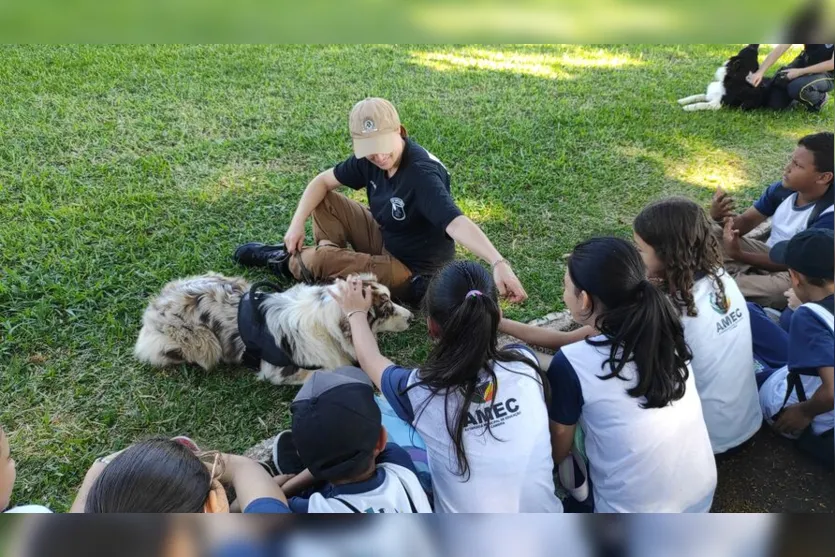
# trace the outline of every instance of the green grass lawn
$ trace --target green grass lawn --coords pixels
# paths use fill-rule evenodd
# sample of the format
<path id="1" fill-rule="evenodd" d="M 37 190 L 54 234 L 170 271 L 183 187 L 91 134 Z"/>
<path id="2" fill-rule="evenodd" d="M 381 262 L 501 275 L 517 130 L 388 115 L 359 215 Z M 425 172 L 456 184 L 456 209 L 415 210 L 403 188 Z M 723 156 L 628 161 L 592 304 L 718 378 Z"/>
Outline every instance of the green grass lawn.
<path id="1" fill-rule="evenodd" d="M 243 369 L 223 369 L 211 374 L 185 367 L 161 371 L 137 364 L 131 354 L 146 302 L 168 280 L 211 270 L 255 279 L 265 275 L 236 267 L 229 256 L 244 240 L 280 240 L 306 181 L 350 154 L 346 113 L 363 96 L 382 96 L 394 101 L 410 134 L 449 166 L 454 197 L 512 263 L 531 296 L 526 305 L 505 308 L 510 317 L 526 320 L 561 308 L 562 258 L 575 243 L 593 234 L 630 235 L 631 219 L 645 203 L 662 195 L 680 193 L 706 201 L 718 184 L 737 191 L 748 202 L 769 182 L 778 178 L 798 136 L 833 127 L 832 104 L 820 114 L 721 111 L 685 114 L 674 100 L 703 91 L 718 64 L 739 48 L 728 46 L 521 46 L 517 47 L 387 46 L 264 47 L 258 46 L 0 47 L 0 422 L 9 434 L 19 473 L 14 502 L 46 504 L 65 511 L 91 460 L 149 435 L 190 434 L 205 447 L 240 452 L 286 425 L 293 391 L 257 382 Z M 408 333 L 383 338 L 383 353 L 404 364 L 419 363 L 429 348 L 425 327 L 417 325 Z"/>

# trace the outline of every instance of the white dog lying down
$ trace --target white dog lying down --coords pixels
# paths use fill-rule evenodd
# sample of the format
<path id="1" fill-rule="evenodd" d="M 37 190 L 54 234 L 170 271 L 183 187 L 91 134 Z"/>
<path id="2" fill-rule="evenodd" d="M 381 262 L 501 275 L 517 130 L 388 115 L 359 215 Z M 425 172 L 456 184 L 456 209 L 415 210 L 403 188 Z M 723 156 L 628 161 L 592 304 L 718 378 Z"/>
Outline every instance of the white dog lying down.
<path id="1" fill-rule="evenodd" d="M 351 342 L 350 327 L 340 308 L 329 292 L 335 286 L 298 284 L 283 292 L 257 292 L 260 282 L 253 288 L 245 279 L 209 274 L 169 282 L 157 297 L 152 299 L 143 316 L 143 324 L 133 353 L 140 361 L 159 367 L 192 362 L 209 371 L 220 363 L 235 364 L 246 363 L 258 371 L 258 378 L 277 384 L 301 384 L 312 369 L 331 369 L 356 363 L 356 356 Z M 372 305 L 368 318 L 373 333 L 406 331 L 413 316 L 409 310 L 393 302 L 388 288 L 376 282 L 375 275 L 361 275 L 364 285 L 371 287 Z"/>

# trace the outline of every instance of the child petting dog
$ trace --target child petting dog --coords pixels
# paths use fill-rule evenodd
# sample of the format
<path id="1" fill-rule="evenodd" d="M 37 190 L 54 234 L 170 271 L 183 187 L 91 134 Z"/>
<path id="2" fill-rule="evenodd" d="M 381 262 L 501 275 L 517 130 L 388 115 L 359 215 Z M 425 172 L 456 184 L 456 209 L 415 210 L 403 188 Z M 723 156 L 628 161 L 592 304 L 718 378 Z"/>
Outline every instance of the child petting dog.
<path id="1" fill-rule="evenodd" d="M 429 332 L 436 343 L 426 362 L 416 370 L 400 367 L 381 354 L 366 317 L 371 301 L 361 282 L 350 278 L 335 295 L 350 324 L 353 342 L 360 365 L 381 391 L 401 419 L 413 425 L 426 444 L 437 512 L 562 512 L 562 506 L 555 493 L 550 435 L 547 420 L 548 387 L 533 352 L 523 347 L 498 348 L 497 339 L 500 317 L 497 287 L 486 270 L 475 262 L 457 261 L 447 265 L 431 281 L 425 299 Z"/>

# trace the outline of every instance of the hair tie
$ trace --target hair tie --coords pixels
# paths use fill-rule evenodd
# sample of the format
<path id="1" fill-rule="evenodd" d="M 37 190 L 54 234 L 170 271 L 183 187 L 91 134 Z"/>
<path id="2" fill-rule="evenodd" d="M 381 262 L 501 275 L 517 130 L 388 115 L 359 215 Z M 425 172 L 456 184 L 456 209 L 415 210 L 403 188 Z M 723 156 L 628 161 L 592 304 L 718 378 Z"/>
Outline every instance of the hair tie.
<path id="1" fill-rule="evenodd" d="M 471 290 L 466 294 L 465 299 L 476 296 L 483 296 L 482 292 L 478 290 Z"/>
<path id="2" fill-rule="evenodd" d="M 633 291 L 635 297 L 639 300 L 643 299 L 647 292 L 656 287 L 650 280 L 644 279 L 638 283 Z"/>

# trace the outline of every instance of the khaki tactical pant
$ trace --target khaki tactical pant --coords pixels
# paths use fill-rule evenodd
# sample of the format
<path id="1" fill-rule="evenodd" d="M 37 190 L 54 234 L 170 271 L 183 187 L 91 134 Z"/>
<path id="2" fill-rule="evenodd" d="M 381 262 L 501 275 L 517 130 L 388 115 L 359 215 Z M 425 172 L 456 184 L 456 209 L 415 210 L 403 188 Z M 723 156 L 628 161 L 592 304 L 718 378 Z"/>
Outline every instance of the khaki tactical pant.
<path id="1" fill-rule="evenodd" d="M 770 307 L 781 310 L 785 308 L 788 303 L 783 293 L 792 287 L 788 272 L 772 272 L 758 269 L 726 257 L 724 257 L 724 267 L 734 278 L 746 299 L 765 307 Z M 741 249 L 747 252 L 762 253 L 767 254 L 770 249 L 766 243 L 752 238 L 741 237 L 739 240 Z M 715 223 L 712 228 L 713 233 L 722 247 L 723 227 Z"/>
<path id="2" fill-rule="evenodd" d="M 316 280 L 346 276 L 356 273 L 374 273 L 379 282 L 389 287 L 396 298 L 408 298 L 412 273 L 409 268 L 386 251 L 379 226 L 367 208 L 339 193 L 329 192 L 313 213 L 313 223 L 315 247 L 306 247 L 298 254 L 290 258 L 289 267 L 296 280 Z M 318 245 L 324 240 L 336 245 Z"/>

